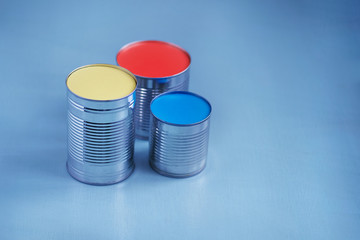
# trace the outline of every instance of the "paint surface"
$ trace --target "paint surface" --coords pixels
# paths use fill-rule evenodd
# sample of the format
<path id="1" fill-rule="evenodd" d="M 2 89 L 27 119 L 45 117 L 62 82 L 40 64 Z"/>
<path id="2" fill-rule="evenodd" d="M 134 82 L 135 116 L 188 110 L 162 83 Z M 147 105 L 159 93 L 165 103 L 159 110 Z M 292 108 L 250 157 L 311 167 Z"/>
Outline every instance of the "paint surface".
<path id="1" fill-rule="evenodd" d="M 190 57 L 185 50 L 175 45 L 160 41 L 141 41 L 139 42 L 131 43 L 120 50 L 117 56 L 117 61 L 120 66 L 127 69 L 137 76 L 152 78 L 159 78 L 173 76 L 187 69 L 190 64 Z"/>
<path id="2" fill-rule="evenodd" d="M 176 124 L 192 124 L 200 122 L 208 117 L 211 111 L 211 107 L 209 103 L 201 97 L 188 92 L 170 92 L 160 96 L 153 100 L 151 106 L 151 110 L 154 115 L 159 119 L 166 122 Z"/>
<path id="3" fill-rule="evenodd" d="M 127 96 L 135 90 L 136 86 L 136 81 L 133 75 L 132 75 L 127 72 L 122 70 L 115 66 L 111 65 L 91 65 L 79 69 L 70 74 L 67 81 L 67 85 L 70 91 L 79 96 L 85 98 L 95 100 L 113 100 L 122 98 Z"/>

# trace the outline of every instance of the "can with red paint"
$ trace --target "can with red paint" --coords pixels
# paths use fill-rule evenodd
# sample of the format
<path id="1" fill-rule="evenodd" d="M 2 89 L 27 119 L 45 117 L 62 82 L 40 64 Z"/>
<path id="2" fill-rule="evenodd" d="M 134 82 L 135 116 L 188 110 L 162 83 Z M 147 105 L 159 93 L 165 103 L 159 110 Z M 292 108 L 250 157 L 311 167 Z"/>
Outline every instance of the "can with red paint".
<path id="1" fill-rule="evenodd" d="M 118 65 L 127 69 L 133 73 L 137 79 L 138 84 L 136 92 L 135 113 L 135 121 L 136 137 L 142 139 L 148 139 L 150 128 L 150 104 L 153 98 L 162 93 L 170 91 L 187 91 L 189 86 L 189 75 L 191 60 L 189 53 L 182 48 L 174 44 L 162 41 L 149 40 L 147 41 L 139 41 L 130 43 L 121 48 L 116 57 Z"/>

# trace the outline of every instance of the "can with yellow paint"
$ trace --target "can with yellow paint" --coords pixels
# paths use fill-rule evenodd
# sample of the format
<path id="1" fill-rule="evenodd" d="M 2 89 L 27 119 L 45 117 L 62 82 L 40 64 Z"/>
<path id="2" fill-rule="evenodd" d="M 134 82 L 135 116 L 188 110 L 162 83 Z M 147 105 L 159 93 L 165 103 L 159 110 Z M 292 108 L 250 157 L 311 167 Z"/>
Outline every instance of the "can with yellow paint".
<path id="1" fill-rule="evenodd" d="M 125 69 L 117 66 L 105 64 L 94 64 L 81 67 L 70 73 L 66 81 L 68 104 L 68 153 L 67 168 L 70 175 L 81 182 L 97 185 L 104 185 L 116 183 L 124 180 L 133 173 L 134 165 L 133 157 L 134 149 L 134 125 L 133 120 L 135 97 L 135 92 L 137 83 L 136 79 L 132 73 Z"/>

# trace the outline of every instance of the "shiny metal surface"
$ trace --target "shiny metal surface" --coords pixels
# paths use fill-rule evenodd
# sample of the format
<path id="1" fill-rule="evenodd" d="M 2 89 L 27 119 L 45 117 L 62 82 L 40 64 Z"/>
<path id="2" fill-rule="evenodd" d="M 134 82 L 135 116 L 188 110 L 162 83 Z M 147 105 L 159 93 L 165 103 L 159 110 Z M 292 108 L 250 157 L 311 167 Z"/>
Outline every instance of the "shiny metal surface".
<path id="1" fill-rule="evenodd" d="M 150 104 L 154 97 L 155 97 L 162 93 L 172 91 L 187 91 L 189 87 L 189 73 L 190 69 L 188 68 L 182 73 L 172 77 L 168 78 L 151 79 L 137 76 L 135 75 L 138 81 L 138 86 L 136 92 L 135 115 L 135 121 L 136 137 L 142 139 L 149 139 L 150 123 Z"/>
<path id="2" fill-rule="evenodd" d="M 209 116 L 199 123 L 184 125 L 165 122 L 159 119 L 152 113 L 151 114 L 150 146 L 149 161 L 152 168 L 160 174 L 171 177 L 189 177 L 199 173 L 205 168 L 207 157 L 211 111 Z"/>
<path id="3" fill-rule="evenodd" d="M 133 119 L 135 96 L 135 91 L 123 98 L 109 101 L 100 101 L 82 98 L 74 94 L 68 88 L 67 92 L 68 98 L 68 155 L 67 168 L 70 175 L 81 182 L 97 185 L 104 185 L 116 183 L 125 180 L 134 170 L 133 154 L 134 150 L 134 136 L 135 136 Z"/>

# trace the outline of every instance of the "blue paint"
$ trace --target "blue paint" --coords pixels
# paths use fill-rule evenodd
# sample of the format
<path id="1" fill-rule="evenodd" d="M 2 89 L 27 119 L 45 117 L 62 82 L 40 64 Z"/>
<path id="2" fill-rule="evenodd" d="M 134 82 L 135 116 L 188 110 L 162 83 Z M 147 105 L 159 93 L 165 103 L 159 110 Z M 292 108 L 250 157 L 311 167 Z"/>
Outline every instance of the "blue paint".
<path id="1" fill-rule="evenodd" d="M 171 92 L 162 95 L 154 99 L 151 105 L 151 110 L 154 115 L 159 119 L 166 122 L 174 124 L 192 124 L 200 122 L 208 117 L 211 111 L 211 107 L 208 101 L 201 97 L 195 94 L 188 92 Z"/>

